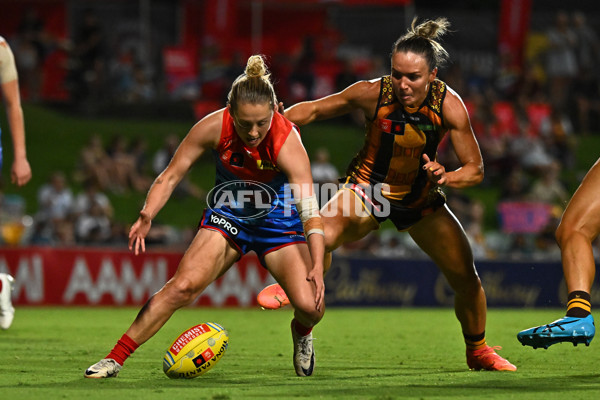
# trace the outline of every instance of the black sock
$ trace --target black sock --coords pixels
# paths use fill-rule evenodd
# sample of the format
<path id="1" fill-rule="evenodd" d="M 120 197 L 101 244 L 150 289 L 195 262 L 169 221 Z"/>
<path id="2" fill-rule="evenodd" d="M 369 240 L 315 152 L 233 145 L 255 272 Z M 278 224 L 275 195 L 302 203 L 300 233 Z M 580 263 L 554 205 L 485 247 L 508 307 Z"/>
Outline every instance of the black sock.
<path id="1" fill-rule="evenodd" d="M 468 335 L 463 333 L 464 338 L 467 348 L 468 349 L 472 350 L 476 350 L 485 346 L 486 345 L 485 334 L 485 330 L 484 332 L 478 335 Z"/>
<path id="2" fill-rule="evenodd" d="M 568 296 L 567 311 L 565 315 L 571 317 L 584 318 L 591 314 L 591 298 L 590 294 L 584 291 L 572 291 Z"/>

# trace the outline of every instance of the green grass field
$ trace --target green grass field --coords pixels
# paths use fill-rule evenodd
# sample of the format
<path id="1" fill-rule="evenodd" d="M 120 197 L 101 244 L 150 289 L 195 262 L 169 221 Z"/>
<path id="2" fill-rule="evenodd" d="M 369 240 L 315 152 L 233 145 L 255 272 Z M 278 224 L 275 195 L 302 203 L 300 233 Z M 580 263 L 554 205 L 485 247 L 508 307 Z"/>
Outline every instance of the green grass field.
<path id="1" fill-rule="evenodd" d="M 0 398 L 5 399 L 227 399 L 575 399 L 593 399 L 600 394 L 600 350 L 594 341 L 590 347 L 559 344 L 545 350 L 522 347 L 514 337 L 519 330 L 560 317 L 564 310 L 533 310 L 489 309 L 487 336 L 489 345 L 503 345 L 500 353 L 519 367 L 517 372 L 475 372 L 467 369 L 459 326 L 452 309 L 402 308 L 328 309 L 323 321 L 314 330 L 317 365 L 314 376 L 307 378 L 296 378 L 291 361 L 292 348 L 289 326 L 292 310 L 266 311 L 254 309 L 186 309 L 178 311 L 157 335 L 137 350 L 116 379 L 90 380 L 83 378 L 84 369 L 106 355 L 138 312 L 133 308 L 18 308 L 13 326 L 8 331 L 0 331 Z M 226 354 L 216 367 L 205 375 L 191 380 L 171 380 L 162 373 L 162 358 L 166 349 L 180 332 L 197 323 L 206 321 L 219 322 L 230 331 L 230 344 Z"/>

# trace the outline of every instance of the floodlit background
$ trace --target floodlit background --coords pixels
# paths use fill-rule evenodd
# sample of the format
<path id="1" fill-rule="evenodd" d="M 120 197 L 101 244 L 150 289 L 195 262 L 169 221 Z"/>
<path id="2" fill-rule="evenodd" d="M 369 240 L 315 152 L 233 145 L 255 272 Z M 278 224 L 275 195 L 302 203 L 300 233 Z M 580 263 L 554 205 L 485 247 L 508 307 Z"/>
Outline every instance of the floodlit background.
<path id="1" fill-rule="evenodd" d="M 10 184 L 11 143 L 4 111 L 1 117 L 4 161 L 0 191 L 3 250 L 25 254 L 32 248 L 41 248 L 47 253 L 95 248 L 123 251 L 129 226 L 135 220 L 151 181 L 165 166 L 180 140 L 198 119 L 224 105 L 225 94 L 251 54 L 264 54 L 273 75 L 279 99 L 287 105 L 333 93 L 360 79 L 373 79 L 389 73 L 389 55 L 392 43 L 405 32 L 413 18 L 449 18 L 452 31 L 441 39 L 452 60 L 437 74 L 462 96 L 484 156 L 487 176 L 480 186 L 461 191 L 448 191 L 449 205 L 467 230 L 477 261 L 512 263 L 549 262 L 560 280 L 560 256 L 553 234 L 565 205 L 583 176 L 597 158 L 600 145 L 599 47 L 600 13 L 594 2 L 575 0 L 568 3 L 552 0 L 441 1 L 395 0 L 261 0 L 130 0 L 0 0 L 0 34 L 8 40 L 17 60 L 26 121 L 27 145 L 34 178 L 21 190 Z M 150 249 L 181 252 L 190 241 L 215 176 L 211 155 L 201 159 L 156 219 L 149 241 Z M 352 115 L 338 120 L 312 124 L 301 129 L 317 182 L 330 182 L 343 175 L 346 166 L 363 142 L 362 116 Z M 383 224 L 380 230 L 335 252 L 365 266 L 383 259 L 396 264 L 425 257 L 406 234 L 396 232 L 391 224 Z M 442 143 L 439 157 L 450 169 L 455 165 L 451 145 Z M 92 207 L 86 194 L 97 199 Z"/>

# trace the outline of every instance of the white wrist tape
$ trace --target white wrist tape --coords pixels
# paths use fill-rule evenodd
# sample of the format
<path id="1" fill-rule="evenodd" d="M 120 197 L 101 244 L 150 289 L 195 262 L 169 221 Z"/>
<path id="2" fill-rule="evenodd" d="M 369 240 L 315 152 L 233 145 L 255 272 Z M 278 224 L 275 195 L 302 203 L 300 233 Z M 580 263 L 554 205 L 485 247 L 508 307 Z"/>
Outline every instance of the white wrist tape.
<path id="1" fill-rule="evenodd" d="M 301 199 L 296 202 L 296 206 L 302 223 L 306 223 L 310 218 L 320 217 L 318 203 L 314 194 L 313 195 Z"/>
<path id="2" fill-rule="evenodd" d="M 312 234 L 319 234 L 323 236 L 325 236 L 323 229 L 317 228 L 313 229 L 311 229 L 306 232 L 305 233 L 305 237 L 307 238 Z"/>
<path id="3" fill-rule="evenodd" d="M 296 204 L 299 216 L 303 224 L 306 238 L 315 233 L 325 236 L 324 235 L 323 225 L 319 211 L 318 203 L 315 196 L 313 195 L 308 197 L 300 199 Z"/>

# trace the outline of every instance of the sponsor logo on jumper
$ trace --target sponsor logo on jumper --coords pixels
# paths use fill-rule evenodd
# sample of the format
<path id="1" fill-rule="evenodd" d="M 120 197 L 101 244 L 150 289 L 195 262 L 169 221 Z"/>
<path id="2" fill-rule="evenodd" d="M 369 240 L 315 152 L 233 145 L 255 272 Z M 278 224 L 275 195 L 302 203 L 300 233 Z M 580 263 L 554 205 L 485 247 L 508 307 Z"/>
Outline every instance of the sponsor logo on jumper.
<path id="1" fill-rule="evenodd" d="M 242 153 L 232 153 L 229 161 L 230 165 L 238 167 L 243 167 L 244 162 L 244 158 Z"/>
<path id="2" fill-rule="evenodd" d="M 261 170 L 277 170 L 277 168 L 271 161 L 265 160 L 258 160 L 256 161 L 257 165 L 257 168 Z"/>
<path id="3" fill-rule="evenodd" d="M 379 129 L 384 132 L 399 135 L 404 135 L 405 131 L 405 121 L 398 121 L 386 119 L 379 119 L 378 122 Z"/>

